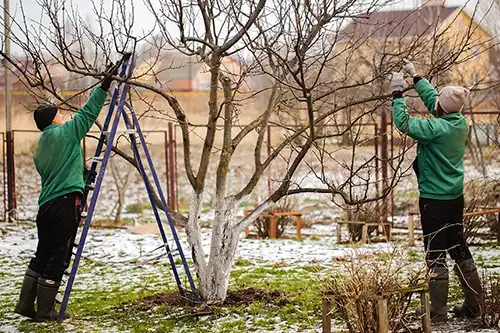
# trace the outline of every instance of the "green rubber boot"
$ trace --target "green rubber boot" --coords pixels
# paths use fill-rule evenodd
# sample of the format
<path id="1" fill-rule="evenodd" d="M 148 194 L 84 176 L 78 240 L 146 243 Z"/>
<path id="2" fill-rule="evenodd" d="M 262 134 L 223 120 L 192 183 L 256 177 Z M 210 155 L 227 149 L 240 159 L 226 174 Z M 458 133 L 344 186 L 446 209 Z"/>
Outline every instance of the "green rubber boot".
<path id="1" fill-rule="evenodd" d="M 28 268 L 25 274 L 23 281 L 19 298 L 14 311 L 16 313 L 30 318 L 35 319 L 36 312 L 34 307 L 34 303 L 37 295 L 37 282 L 40 274 Z"/>
<path id="2" fill-rule="evenodd" d="M 41 278 L 38 280 L 37 291 L 37 302 L 36 321 L 42 322 L 43 321 L 56 321 L 58 316 L 58 312 L 54 309 L 55 303 L 55 298 L 58 292 L 60 282 L 53 281 Z M 64 313 L 63 319 L 67 319 L 71 316 L 67 313 Z"/>
<path id="3" fill-rule="evenodd" d="M 455 305 L 453 311 L 456 316 L 461 317 L 476 318 L 481 314 L 483 301 L 483 292 L 479 275 L 475 264 L 472 258 L 456 263 L 454 270 L 458 277 L 464 293 L 464 303 Z"/>

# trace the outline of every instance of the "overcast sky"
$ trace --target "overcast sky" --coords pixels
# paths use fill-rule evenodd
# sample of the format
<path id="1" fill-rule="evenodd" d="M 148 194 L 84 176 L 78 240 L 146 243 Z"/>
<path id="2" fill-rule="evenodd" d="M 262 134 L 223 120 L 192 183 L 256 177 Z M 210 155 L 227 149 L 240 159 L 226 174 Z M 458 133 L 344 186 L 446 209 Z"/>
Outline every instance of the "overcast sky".
<path id="1" fill-rule="evenodd" d="M 22 16 L 19 3 L 22 3 L 27 18 L 39 23 L 42 17 L 39 3 L 42 1 L 49 1 L 53 3 L 58 0 L 10 0 L 11 11 L 11 15 L 14 15 L 15 19 L 19 20 Z M 132 0 L 134 5 L 135 18 L 134 27 L 134 33 L 140 35 L 142 31 L 146 31 L 151 29 L 155 21 L 151 14 L 148 10 L 143 0 Z M 80 12 L 80 16 L 90 20 L 94 17 L 90 0 L 66 0 L 66 3 L 71 3 Z M 396 10 L 399 9 L 413 8 L 419 4 L 421 0 L 401 0 L 398 4 L 390 6 L 388 9 Z M 446 6 L 462 6 L 466 5 L 470 12 L 474 9 L 475 3 L 479 0 L 472 0 L 468 2 L 463 0 L 446 0 Z M 500 25 L 496 24 L 498 16 L 494 18 L 489 14 L 488 26 L 498 29 Z M 484 10 L 490 6 L 493 0 L 480 0 L 480 5 Z M 13 26 L 13 34 L 19 34 L 19 28 Z M 102 2 L 109 5 L 112 2 L 109 0 L 98 0 L 97 2 L 104 1 Z M 15 52 L 15 45 L 12 50 Z"/>

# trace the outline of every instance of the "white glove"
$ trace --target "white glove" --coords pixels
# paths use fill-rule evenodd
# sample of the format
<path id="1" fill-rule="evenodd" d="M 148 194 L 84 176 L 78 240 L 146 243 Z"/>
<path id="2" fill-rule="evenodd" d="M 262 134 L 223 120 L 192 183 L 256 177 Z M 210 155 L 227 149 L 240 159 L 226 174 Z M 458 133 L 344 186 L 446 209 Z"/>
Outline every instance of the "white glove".
<path id="1" fill-rule="evenodd" d="M 401 72 L 393 72 L 392 75 L 392 90 L 393 92 L 398 91 L 403 91 L 405 85 L 404 80 L 404 74 Z"/>
<path id="2" fill-rule="evenodd" d="M 404 72 L 405 72 L 412 77 L 416 75 L 416 73 L 414 65 L 409 60 L 405 59 L 402 60 L 406 63 L 405 64 L 403 68 Z"/>

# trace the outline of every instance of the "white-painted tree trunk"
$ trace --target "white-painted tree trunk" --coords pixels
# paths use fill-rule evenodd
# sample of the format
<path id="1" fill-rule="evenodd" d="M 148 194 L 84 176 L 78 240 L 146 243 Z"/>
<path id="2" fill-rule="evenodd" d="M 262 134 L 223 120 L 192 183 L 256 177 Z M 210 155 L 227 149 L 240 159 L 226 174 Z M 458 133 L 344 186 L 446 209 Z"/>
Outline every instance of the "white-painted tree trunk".
<path id="1" fill-rule="evenodd" d="M 194 264 L 196 274 L 198 281 L 202 281 L 205 275 L 206 267 L 206 261 L 204 257 L 199 221 L 199 216 L 201 207 L 202 195 L 194 192 L 191 196 L 189 214 L 188 221 L 186 225 L 186 229 L 187 239 L 190 246 L 190 250 Z"/>
<path id="2" fill-rule="evenodd" d="M 215 216 L 213 225 L 209 260 L 207 264 L 204 255 L 201 240 L 201 236 L 199 224 L 199 215 L 202 195 L 196 193 L 192 195 L 190 203 L 190 213 L 186 229 L 190 249 L 193 255 L 194 262 L 200 295 L 204 301 L 222 301 L 226 298 L 230 275 L 231 270 L 238 243 L 239 233 L 238 229 L 234 227 L 236 220 L 235 213 L 236 201 L 232 198 L 224 198 L 217 194 Z"/>
<path id="3" fill-rule="evenodd" d="M 236 202 L 232 197 L 227 198 L 223 198 L 222 195 L 217 195 L 214 223 L 212 231 L 210 255 L 205 277 L 203 281 L 200 281 L 200 290 L 204 299 L 208 301 L 222 301 L 226 298 L 230 275 L 239 239 L 239 233 L 234 227 L 236 218 L 235 214 Z"/>
<path id="4" fill-rule="evenodd" d="M 204 255 L 199 224 L 199 215 L 202 195 L 196 193 L 192 195 L 190 203 L 190 213 L 186 229 L 188 240 L 193 256 L 196 273 L 198 280 L 198 288 L 203 301 L 224 301 L 226 297 L 229 284 L 230 275 L 234 260 L 238 244 L 240 233 L 246 225 L 250 223 L 264 210 L 270 206 L 270 203 L 266 203 L 256 209 L 255 213 L 238 222 L 236 215 L 236 210 L 241 200 L 236 201 L 233 197 L 224 197 L 220 193 L 216 195 L 215 214 L 212 232 L 209 259 L 207 264 Z"/>

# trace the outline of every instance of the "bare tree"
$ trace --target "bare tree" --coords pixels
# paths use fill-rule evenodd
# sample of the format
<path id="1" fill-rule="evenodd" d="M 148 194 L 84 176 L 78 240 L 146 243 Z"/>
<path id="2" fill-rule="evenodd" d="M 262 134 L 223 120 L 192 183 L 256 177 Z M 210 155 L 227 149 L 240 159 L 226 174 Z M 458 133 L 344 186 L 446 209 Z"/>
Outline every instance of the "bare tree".
<path id="1" fill-rule="evenodd" d="M 379 46 L 368 59 L 369 42 L 377 30 L 367 35 L 345 34 L 343 29 L 350 20 L 362 22 L 371 13 L 388 4 L 390 0 L 336 1 L 260 0 L 256 2 L 237 0 L 192 1 L 177 0 L 145 1 L 155 23 L 154 30 L 141 35 L 133 34 L 133 2 L 114 0 L 106 10 L 97 2 L 92 2 L 98 27 L 92 27 L 64 2 L 42 0 L 40 4 L 49 24 L 15 22 L 22 33 L 12 38 L 30 60 L 24 64 L 13 58 L 8 60 L 15 65 L 34 94 L 47 90 L 68 107 L 73 107 L 70 100 L 64 100 L 58 95 L 47 64 L 51 60 L 74 74 L 97 79 L 102 77 L 103 64 L 114 52 L 134 49 L 142 67 L 128 81 L 136 97 L 148 106 L 145 113 L 177 122 L 181 130 L 185 172 L 191 188 L 189 216 L 174 216 L 177 221 L 184 222 L 202 297 L 206 301 L 225 300 L 240 232 L 284 196 L 304 194 L 323 194 L 339 205 L 358 205 L 379 200 L 388 195 L 400 177 L 407 173 L 406 145 L 401 146 L 400 152 L 391 158 L 392 175 L 381 183 L 377 163 L 389 161 L 363 149 L 363 145 L 386 133 L 365 134 L 366 123 L 377 124 L 379 116 L 387 113 L 390 95 L 387 86 L 391 71 L 400 69 L 402 57 L 416 58 L 447 35 L 439 33 L 430 38 L 410 38 L 410 42 L 391 47 Z M 193 64 L 201 64 L 206 71 L 209 98 L 205 122 L 200 125 L 190 121 L 191 114 L 168 89 L 168 73 Z M 208 261 L 203 250 L 200 226 L 202 202 L 209 186 L 211 176 L 215 180 L 214 199 L 215 212 Z M 252 194 L 271 165 L 279 169 L 272 190 L 247 217 L 239 218 L 236 214 L 240 203 Z M 459 56 L 474 42 L 467 32 L 463 41 L 436 57 L 435 48 L 430 48 L 433 55 L 428 75 L 438 75 L 461 60 Z M 253 142 L 252 172 L 244 183 L 228 185 L 233 160 L 239 151 L 248 160 L 248 147 L 242 144 L 245 139 Z M 247 124 L 240 124 L 240 117 L 250 103 L 259 102 L 261 113 Z M 266 157 L 266 131 L 271 125 L 279 137 Z M 229 57 L 238 58 L 244 65 L 235 70 L 223 64 Z M 174 51 L 188 58 L 184 64 L 168 60 Z M 339 148 L 338 142 L 348 132 L 353 139 L 347 147 Z M 114 151 L 136 167 L 134 158 L 115 147 Z M 166 101 L 171 109 L 165 111 L 155 106 L 156 98 Z M 154 101 L 142 96 L 144 91 L 155 93 Z M 193 140 L 199 135 L 204 143 L 197 147 Z M 303 119 L 292 111 L 298 109 L 305 113 Z M 92 42 L 92 49 L 84 48 L 86 39 Z M 369 66 L 367 71 L 360 67 L 363 62 Z M 262 85 L 251 84 L 258 77 Z"/>
<path id="2" fill-rule="evenodd" d="M 125 170 L 125 175 L 120 173 L 120 169 L 113 160 L 110 160 L 110 166 L 113 178 L 118 194 L 117 202 L 110 212 L 111 215 L 115 211 L 114 223 L 122 223 L 122 215 L 125 203 L 125 196 L 132 174 L 133 176 L 132 170 L 130 167 Z"/>

